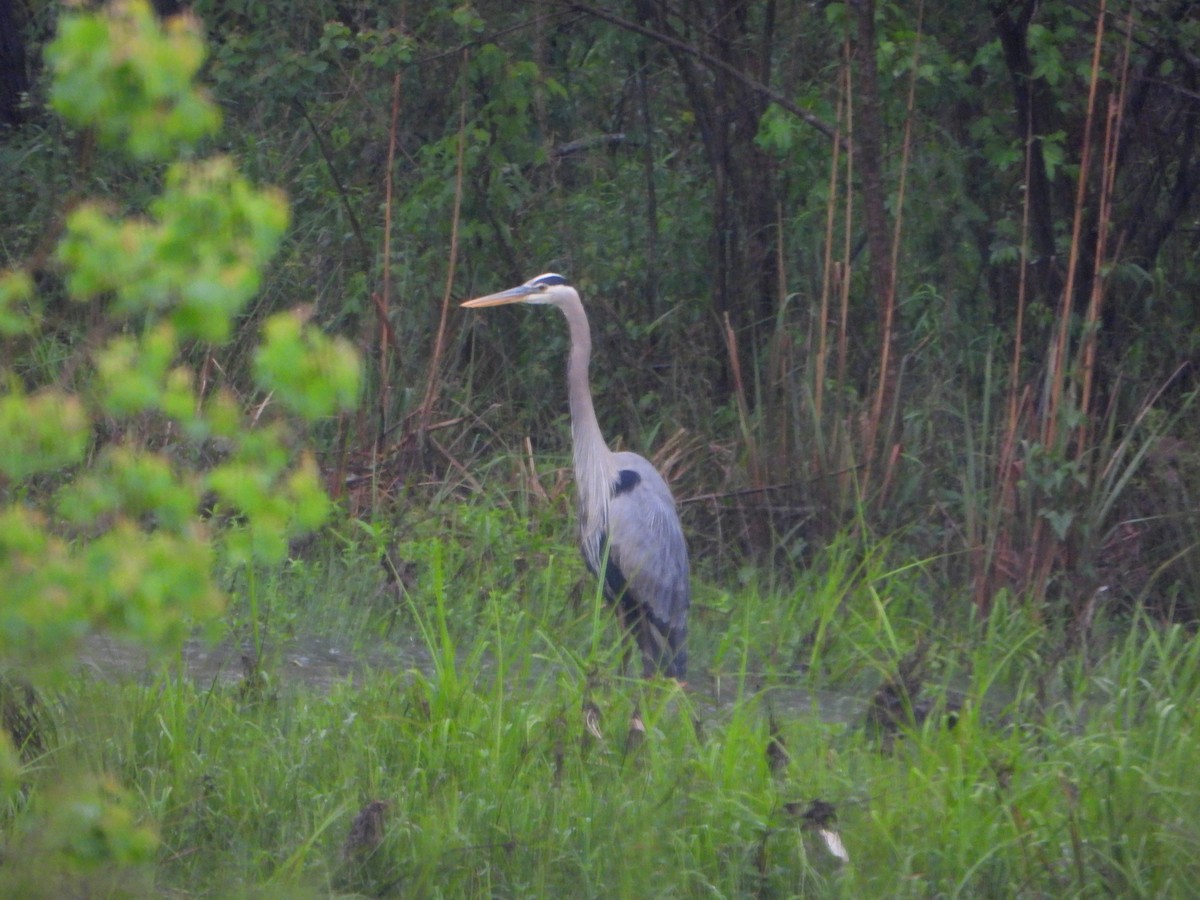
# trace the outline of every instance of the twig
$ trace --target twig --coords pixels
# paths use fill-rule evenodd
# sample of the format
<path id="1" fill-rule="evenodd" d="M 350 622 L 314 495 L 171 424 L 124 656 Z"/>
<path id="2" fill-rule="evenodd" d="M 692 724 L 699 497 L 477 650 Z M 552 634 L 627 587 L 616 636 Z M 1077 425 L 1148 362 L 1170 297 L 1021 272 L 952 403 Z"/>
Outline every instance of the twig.
<path id="1" fill-rule="evenodd" d="M 364 269 L 368 266 L 370 259 L 369 246 L 365 240 L 363 231 L 349 199 L 349 195 L 339 176 L 331 155 L 323 140 L 321 133 L 309 115 L 301 100 L 297 97 L 292 97 L 292 103 L 309 127 L 337 191 L 340 200 L 345 210 L 356 240 Z"/>
<path id="2" fill-rule="evenodd" d="M 467 467 L 460 462 L 443 446 L 435 439 L 427 434 L 428 440 L 434 447 L 448 462 L 470 485 L 476 493 L 483 493 L 484 489 L 482 485 L 470 472 Z"/>
<path id="3" fill-rule="evenodd" d="M 838 140 L 838 131 L 816 115 L 798 106 L 784 95 L 724 61 L 679 38 L 658 31 L 618 15 L 608 10 L 571 0 L 562 0 L 570 8 L 610 23 L 622 29 L 636 33 L 699 59 L 702 63 L 712 69 L 718 69 L 770 100 L 782 109 L 794 115 L 832 140 Z"/>
<path id="4" fill-rule="evenodd" d="M 815 479 L 806 479 L 802 481 L 796 481 L 718 492 L 714 492 L 681 499 L 677 501 L 680 506 L 749 495 L 793 488 L 809 482 Z M 834 477 L 862 468 L 861 463 L 838 471 L 828 473 L 820 477 Z"/>

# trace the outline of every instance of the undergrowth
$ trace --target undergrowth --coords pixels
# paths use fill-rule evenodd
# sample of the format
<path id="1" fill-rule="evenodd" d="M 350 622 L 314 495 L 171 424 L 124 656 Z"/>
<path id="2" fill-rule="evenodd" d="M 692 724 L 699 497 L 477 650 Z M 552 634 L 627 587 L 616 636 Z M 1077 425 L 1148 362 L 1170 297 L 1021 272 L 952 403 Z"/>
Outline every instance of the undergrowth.
<path id="1" fill-rule="evenodd" d="M 195 678 L 181 662 L 138 671 L 81 672 L 45 703 L 53 743 L 27 770 L 34 783 L 68 766 L 127 785 L 136 817 L 162 839 L 156 861 L 140 870 L 75 876 L 75 891 L 217 895 L 320 896 L 780 895 L 853 896 L 1169 895 L 1183 893 L 1200 873 L 1187 849 L 1200 834 L 1190 773 L 1200 761 L 1191 714 L 1200 691 L 1200 650 L 1185 629 L 1147 619 L 1102 623 L 1070 654 L 1021 608 L 1000 604 L 985 623 L 939 622 L 920 567 L 890 570 L 884 552 L 846 539 L 787 592 L 698 584 L 690 685 L 627 678 L 616 627 L 553 515 L 527 520 L 502 509 L 444 503 L 393 534 L 350 526 L 308 556 L 250 581 L 234 577 L 228 641 L 247 637 L 256 614 L 266 651 L 260 681 L 234 669 L 220 677 Z M 4 888 L 46 897 L 64 885 L 41 868 L 38 833 L 23 831 L 18 809 L 9 816 Z M 928 700 L 924 712 L 874 729 L 867 724 L 879 689 L 920 645 L 928 649 L 923 678 L 908 688 Z M 338 645 L 355 664 L 333 684 L 306 679 L 289 646 Z M 851 861 L 841 864 L 827 850 L 809 812 L 814 799 L 832 804 Z M 394 549 L 390 566 L 380 564 L 379 547 Z"/>

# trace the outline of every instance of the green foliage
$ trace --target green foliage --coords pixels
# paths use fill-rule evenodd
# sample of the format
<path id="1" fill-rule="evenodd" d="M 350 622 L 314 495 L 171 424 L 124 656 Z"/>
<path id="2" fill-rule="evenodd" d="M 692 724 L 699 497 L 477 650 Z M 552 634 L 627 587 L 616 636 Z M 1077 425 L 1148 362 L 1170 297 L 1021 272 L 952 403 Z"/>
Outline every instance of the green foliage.
<path id="1" fill-rule="evenodd" d="M 28 310 L 29 305 L 34 295 L 33 281 L 27 272 L 20 271 L 0 273 L 0 336 L 9 337 L 28 332 L 33 326 Z"/>
<path id="2" fill-rule="evenodd" d="M 164 192 L 151 206 L 155 219 L 113 219 L 94 204 L 85 204 L 71 213 L 59 256 L 70 272 L 66 286 L 74 299 L 84 301 L 112 293 L 115 299 L 114 313 L 122 318 L 166 311 L 180 338 L 220 342 L 227 340 L 233 319 L 259 288 L 262 267 L 275 252 L 288 221 L 286 202 L 278 191 L 258 191 L 237 174 L 230 159 L 218 157 L 196 164 L 173 164 L 168 170 Z"/>
<path id="3" fill-rule="evenodd" d="M 232 561 L 247 564 L 256 561 L 278 564 L 286 554 L 288 538 L 315 528 L 324 522 L 331 509 L 312 455 L 306 452 L 291 465 L 278 430 L 260 429 L 244 441 L 229 461 L 212 468 L 205 482 L 223 502 L 249 519 L 247 526 L 230 530 L 225 541 L 226 551 Z"/>
<path id="4" fill-rule="evenodd" d="M 307 328 L 295 315 L 279 314 L 268 320 L 264 328 L 264 338 L 255 357 L 255 372 L 260 385 L 268 391 L 273 391 L 289 410 L 310 421 L 332 415 L 341 409 L 351 408 L 357 400 L 358 382 L 357 358 L 351 346 L 343 339 L 332 339 L 311 328 Z"/>
<path id="5" fill-rule="evenodd" d="M 756 139 L 763 148 L 784 157 L 791 149 L 797 138 L 798 127 L 794 117 L 783 110 L 776 104 L 771 104 L 760 121 L 760 130 Z"/>
<path id="6" fill-rule="evenodd" d="M 73 784 L 68 795 L 56 798 L 48 816 L 46 841 L 49 852 L 85 867 L 105 865 L 129 866 L 147 862 L 152 859 L 158 844 L 157 837 L 152 830 L 137 824 L 128 793 L 110 779 L 98 778 L 86 785 Z"/>
<path id="7" fill-rule="evenodd" d="M 4 574 L 8 588 L 0 634 L 0 650 L 5 658 L 44 668 L 68 661 L 77 641 L 90 630 L 109 630 L 157 648 L 177 647 L 196 621 L 210 620 L 223 608 L 223 596 L 212 581 L 212 550 L 206 531 L 194 523 L 175 532 L 164 530 L 144 531 L 128 519 L 119 518 L 104 533 L 89 541 L 69 543 L 56 535 L 46 517 L 14 505 L 0 517 L 0 544 L 4 549 Z M 122 488 L 110 488 L 115 496 Z"/>
<path id="8" fill-rule="evenodd" d="M 3 549 L 3 570 L 6 592 L 0 636 L 5 657 L 18 659 L 27 654 L 27 662 L 41 664 L 64 657 L 66 650 L 87 631 L 90 623 L 90 610 L 78 591 L 84 574 L 83 567 L 64 540 L 49 532 L 44 517 L 20 506 L 12 506 L 0 512 L 0 545 Z"/>
<path id="9" fill-rule="evenodd" d="M 197 39 L 194 24 L 184 17 L 173 17 L 164 29 L 145 0 L 119 0 L 108 5 L 108 16 L 67 15 L 62 18 L 57 39 L 47 47 L 47 55 L 55 74 L 51 96 L 54 108 L 74 125 L 94 128 L 102 141 L 139 159 L 165 159 L 216 131 L 221 121 L 217 109 L 192 82 L 204 59 L 203 43 Z"/>
<path id="10" fill-rule="evenodd" d="M 15 390 L 0 399 L 0 469 L 12 483 L 82 463 L 96 422 L 154 416 L 198 450 L 211 440 L 223 440 L 225 460 L 206 472 L 192 466 L 186 453 L 150 450 L 129 439 L 100 449 L 91 465 L 61 486 L 54 507 L 75 538 L 67 543 L 55 536 L 56 523 L 27 509 L 12 507 L 7 517 L 8 566 L 20 587 L 7 608 L 7 647 L 42 663 L 69 657 L 71 642 L 89 628 L 109 628 L 164 650 L 178 645 L 193 622 L 209 621 L 222 610 L 222 597 L 214 579 L 213 562 L 218 537 L 235 561 L 280 560 L 288 538 L 322 523 L 330 510 L 312 457 L 289 453 L 290 431 L 282 421 L 251 428 L 228 394 L 199 395 L 192 370 L 179 359 L 191 341 L 223 342 L 260 282 L 262 267 L 276 250 L 287 223 L 287 205 L 277 191 L 256 189 L 238 174 L 228 157 L 168 166 L 163 193 L 150 204 L 151 217 L 112 217 L 97 204 L 82 204 L 70 214 L 59 250 L 70 298 L 102 308 L 117 332 L 94 347 L 94 385 L 78 394 L 48 388 L 29 396 Z M 202 55 L 200 41 L 180 25 L 161 31 L 144 6 L 117 5 L 100 14 L 67 15 L 54 49 L 58 84 L 73 98 L 66 110 L 77 124 L 99 127 L 110 111 L 109 99 L 70 87 L 86 75 L 102 88 L 145 91 L 150 106 L 163 106 L 163 96 L 192 96 L 190 76 Z M 309 421 L 352 406 L 357 394 L 357 362 L 349 347 L 283 315 L 269 322 L 259 371 L 265 388 L 277 392 L 290 411 Z M 157 156 L 187 140 L 156 119 L 134 115 L 108 137 L 122 140 L 132 156 L 144 155 L 146 131 L 158 134 Z M 244 524 L 217 532 L 198 519 L 200 497 L 210 489 L 228 511 L 242 515 Z M 96 41 L 126 41 L 143 50 L 138 78 L 130 77 L 124 52 L 98 52 Z M 9 295 L 36 306 L 28 281 L 12 276 Z M 182 68 L 152 78 L 152 63 L 177 57 Z M 43 609 L 56 609 L 58 625 L 48 626 Z M 134 107 L 137 101 L 123 95 L 112 102 Z"/>
<path id="11" fill-rule="evenodd" d="M 46 386 L 29 394 L 8 359 L 0 371 L 6 390 L 0 398 L 0 573 L 6 587 L 0 611 L 0 657 L 42 677 L 62 677 L 84 635 L 106 631 L 160 654 L 177 649 L 199 626 L 211 629 L 226 606 L 216 562 L 252 565 L 281 560 L 289 538 L 322 525 L 331 508 L 311 453 L 292 453 L 298 430 L 283 416 L 251 419 L 227 390 L 202 389 L 185 358 L 198 341 L 219 345 L 230 337 L 288 225 L 288 207 L 279 191 L 255 189 L 225 156 L 168 165 L 161 191 L 145 216 L 110 214 L 103 203 L 81 203 L 70 213 L 57 251 L 69 299 L 89 306 L 98 323 L 80 353 L 85 361 L 71 388 Z M 168 160 L 216 129 L 216 110 L 190 82 L 203 58 L 203 46 L 185 19 L 162 28 L 144 3 L 115 3 L 98 12 L 67 12 L 51 49 L 54 105 L 75 125 L 95 129 L 105 143 L 138 159 Z M 65 781 L 57 794 L 35 797 L 41 853 L 76 870 L 137 866 L 152 858 L 158 843 L 123 791 L 107 777 Z M 349 346 L 287 316 L 269 321 L 260 370 L 262 380 L 302 422 L 334 415 L 357 400 L 358 361 Z M 47 303 L 28 274 L 16 270 L 0 281 L 0 332 L 9 337 L 37 335 Z M 208 491 L 236 520 L 225 525 L 201 519 L 201 500 Z"/>
<path id="12" fill-rule="evenodd" d="M 0 473 L 9 479 L 19 481 L 39 472 L 50 472 L 80 461 L 83 457 L 89 440 L 87 417 L 79 398 L 47 388 L 29 397 L 18 391 L 0 397 Z"/>

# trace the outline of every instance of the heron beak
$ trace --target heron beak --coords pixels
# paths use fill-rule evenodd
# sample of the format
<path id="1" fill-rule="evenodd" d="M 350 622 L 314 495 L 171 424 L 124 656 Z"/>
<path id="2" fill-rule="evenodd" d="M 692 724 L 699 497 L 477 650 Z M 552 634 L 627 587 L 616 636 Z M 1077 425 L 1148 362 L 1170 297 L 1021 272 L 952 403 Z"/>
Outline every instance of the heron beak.
<path id="1" fill-rule="evenodd" d="M 526 301 L 533 295 L 540 291 L 536 286 L 522 285 L 507 290 L 473 299 L 462 303 L 461 306 L 467 308 L 482 308 Z"/>

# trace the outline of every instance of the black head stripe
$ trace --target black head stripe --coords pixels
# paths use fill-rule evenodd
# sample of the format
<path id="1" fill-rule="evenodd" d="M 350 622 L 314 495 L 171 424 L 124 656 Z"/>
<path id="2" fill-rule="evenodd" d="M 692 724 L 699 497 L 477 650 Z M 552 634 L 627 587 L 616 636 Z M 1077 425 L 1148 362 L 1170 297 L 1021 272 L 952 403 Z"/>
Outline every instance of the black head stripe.
<path id="1" fill-rule="evenodd" d="M 640 475 L 634 470 L 625 469 L 619 471 L 617 478 L 613 485 L 613 496 L 616 497 L 631 491 L 640 483 L 641 479 Z"/>
<path id="2" fill-rule="evenodd" d="M 553 286 L 566 285 L 567 281 L 565 277 L 556 273 L 545 273 L 530 280 L 529 284 L 534 284 L 545 287 Z"/>

